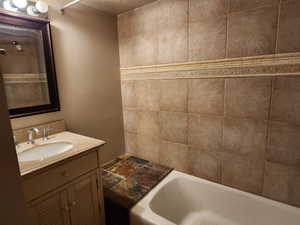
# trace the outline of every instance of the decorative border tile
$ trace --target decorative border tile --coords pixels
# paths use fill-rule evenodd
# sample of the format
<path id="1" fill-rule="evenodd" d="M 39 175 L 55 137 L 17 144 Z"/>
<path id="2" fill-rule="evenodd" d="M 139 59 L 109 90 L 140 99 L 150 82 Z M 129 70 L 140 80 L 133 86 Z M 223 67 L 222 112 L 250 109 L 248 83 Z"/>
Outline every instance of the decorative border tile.
<path id="1" fill-rule="evenodd" d="M 121 80 L 134 80 L 157 79 L 196 79 L 205 78 L 228 77 L 248 77 L 271 76 L 275 76 L 300 75 L 300 53 L 291 53 L 287 54 L 267 55 L 261 56 L 247 57 L 228 59 L 213 60 L 182 63 L 156 65 L 125 68 L 121 68 Z"/>

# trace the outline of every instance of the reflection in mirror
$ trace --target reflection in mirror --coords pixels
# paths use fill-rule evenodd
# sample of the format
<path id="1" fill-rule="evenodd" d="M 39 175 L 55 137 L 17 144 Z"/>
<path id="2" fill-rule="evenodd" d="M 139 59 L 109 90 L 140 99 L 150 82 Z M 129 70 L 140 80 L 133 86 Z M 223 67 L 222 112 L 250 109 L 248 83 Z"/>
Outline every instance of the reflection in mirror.
<path id="1" fill-rule="evenodd" d="M 11 25 L 0 24 L 0 49 L 5 50 L 5 56 L 1 58 L 1 62 L 2 72 L 9 109 L 12 109 L 28 107 L 40 105 L 45 105 L 50 103 L 45 64 L 42 34 L 41 31 L 28 28 L 22 28 Z"/>
<path id="2" fill-rule="evenodd" d="M 51 26 L 48 20 L 40 18 L 33 18 L 8 12 L 2 12 L 0 9 L 0 59 L 1 73 L 7 98 L 8 106 L 11 118 L 19 117 L 49 112 L 60 111 L 55 68 L 51 37 Z"/>

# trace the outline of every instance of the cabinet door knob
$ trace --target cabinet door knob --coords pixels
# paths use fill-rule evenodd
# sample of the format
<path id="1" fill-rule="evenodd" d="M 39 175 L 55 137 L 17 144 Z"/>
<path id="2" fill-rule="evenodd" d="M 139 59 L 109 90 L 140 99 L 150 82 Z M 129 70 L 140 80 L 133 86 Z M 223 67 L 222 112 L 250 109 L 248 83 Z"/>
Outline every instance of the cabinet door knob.
<path id="1" fill-rule="evenodd" d="M 67 205 L 63 207 L 64 212 L 65 211 L 69 211 L 69 207 Z"/>

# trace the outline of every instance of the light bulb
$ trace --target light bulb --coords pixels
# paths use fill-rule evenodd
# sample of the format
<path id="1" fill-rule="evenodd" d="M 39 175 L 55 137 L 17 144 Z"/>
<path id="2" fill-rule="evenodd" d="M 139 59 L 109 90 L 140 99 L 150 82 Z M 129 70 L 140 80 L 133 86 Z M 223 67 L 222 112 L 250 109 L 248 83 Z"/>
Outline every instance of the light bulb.
<path id="1" fill-rule="evenodd" d="M 39 14 L 35 6 L 29 5 L 31 6 L 28 6 L 26 10 L 28 14 L 28 15 L 33 16 L 39 16 Z"/>
<path id="2" fill-rule="evenodd" d="M 5 0 L 3 3 L 3 5 L 4 9 L 15 12 L 16 12 L 19 10 L 15 7 L 13 7 L 10 1 L 11 0 Z"/>
<path id="3" fill-rule="evenodd" d="M 20 9 L 25 9 L 27 5 L 28 1 L 27 3 L 27 0 L 11 0 L 12 4 L 16 7 Z"/>
<path id="4" fill-rule="evenodd" d="M 48 11 L 48 4 L 40 0 L 38 1 L 37 1 L 35 6 L 37 10 L 41 13 L 47 13 Z"/>

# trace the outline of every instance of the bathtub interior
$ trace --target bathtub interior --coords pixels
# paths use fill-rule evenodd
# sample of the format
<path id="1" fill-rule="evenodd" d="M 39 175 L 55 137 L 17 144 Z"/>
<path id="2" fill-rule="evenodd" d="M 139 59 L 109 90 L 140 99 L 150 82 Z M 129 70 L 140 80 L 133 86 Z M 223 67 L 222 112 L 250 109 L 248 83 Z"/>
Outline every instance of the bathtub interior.
<path id="1" fill-rule="evenodd" d="M 166 219 L 175 224 L 182 225 L 220 225 L 282 225 L 300 225 L 300 212 L 291 207 L 267 199 L 210 182 L 198 178 L 192 179 L 187 175 L 173 178 L 161 188 L 157 192 L 152 199 L 149 204 L 150 209 L 156 214 Z"/>

